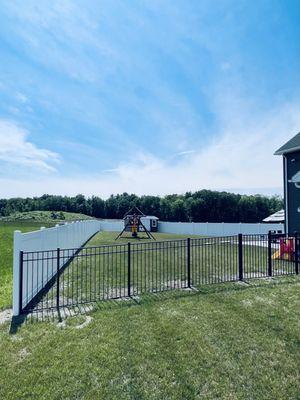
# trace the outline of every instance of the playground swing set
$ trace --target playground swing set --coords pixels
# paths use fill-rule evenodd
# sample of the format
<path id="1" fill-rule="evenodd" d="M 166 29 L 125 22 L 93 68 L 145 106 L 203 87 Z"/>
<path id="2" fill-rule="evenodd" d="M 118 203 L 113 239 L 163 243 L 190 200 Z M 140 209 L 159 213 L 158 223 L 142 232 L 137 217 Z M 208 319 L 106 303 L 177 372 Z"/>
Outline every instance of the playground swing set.
<path id="1" fill-rule="evenodd" d="M 141 232 L 147 233 L 146 234 L 149 239 L 156 240 L 154 236 L 152 234 L 146 227 L 142 221 L 142 218 L 147 216 L 142 212 L 142 211 L 137 208 L 139 207 L 133 207 L 124 215 L 123 219 L 124 223 L 124 227 L 123 229 L 118 235 L 115 239 L 116 240 L 120 238 L 124 233 L 129 231 L 130 232 L 132 237 L 137 239 L 139 238 L 138 233 Z"/>

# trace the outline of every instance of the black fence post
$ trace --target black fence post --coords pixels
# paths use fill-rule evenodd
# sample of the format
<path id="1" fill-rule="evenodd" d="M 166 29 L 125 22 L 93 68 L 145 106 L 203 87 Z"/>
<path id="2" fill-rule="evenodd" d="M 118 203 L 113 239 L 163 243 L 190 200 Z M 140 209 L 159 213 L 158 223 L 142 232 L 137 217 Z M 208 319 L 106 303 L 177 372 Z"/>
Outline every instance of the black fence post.
<path id="1" fill-rule="evenodd" d="M 299 254 L 298 256 L 299 250 L 299 246 L 298 239 L 299 241 L 298 233 L 295 233 L 295 249 L 294 247 L 295 253 L 295 273 L 298 274 L 299 274 Z"/>
<path id="2" fill-rule="evenodd" d="M 272 275 L 272 234 L 270 230 L 268 233 L 268 276 L 271 277 Z"/>
<path id="3" fill-rule="evenodd" d="M 190 238 L 187 238 L 187 278 L 188 288 L 191 288 L 191 268 L 190 257 Z"/>
<path id="4" fill-rule="evenodd" d="M 128 280 L 127 284 L 128 288 L 128 297 L 131 297 L 131 244 L 132 243 L 128 242 Z"/>
<path id="5" fill-rule="evenodd" d="M 59 285 L 60 283 L 60 248 L 57 248 L 57 269 L 56 273 L 57 273 L 56 279 L 57 283 L 56 303 L 57 310 L 59 310 L 60 291 Z"/>
<path id="6" fill-rule="evenodd" d="M 23 251 L 20 251 L 19 260 L 19 314 L 21 314 L 23 310 Z"/>
<path id="7" fill-rule="evenodd" d="M 242 281 L 243 279 L 243 236 L 240 232 L 240 234 L 238 234 L 238 259 L 239 277 L 239 281 Z"/>

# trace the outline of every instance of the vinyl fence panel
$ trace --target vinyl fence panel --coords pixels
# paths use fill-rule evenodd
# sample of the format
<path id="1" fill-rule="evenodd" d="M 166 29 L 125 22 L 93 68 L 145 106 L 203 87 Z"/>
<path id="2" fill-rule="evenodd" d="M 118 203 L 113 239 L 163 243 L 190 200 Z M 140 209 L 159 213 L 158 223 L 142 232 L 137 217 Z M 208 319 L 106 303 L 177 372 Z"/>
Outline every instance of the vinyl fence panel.
<path id="1" fill-rule="evenodd" d="M 182 222 L 158 222 L 158 231 L 164 233 L 168 233 L 190 235 L 219 236 L 236 235 L 240 233 L 245 234 L 266 234 L 270 231 L 279 231 L 284 232 L 284 225 L 276 223 L 275 224 L 261 223 L 204 223 Z"/>
<path id="2" fill-rule="evenodd" d="M 74 249 L 69 253 L 70 259 L 78 249 L 96 233 L 100 230 L 100 222 L 96 220 L 81 221 L 68 223 L 51 228 L 41 228 L 40 230 L 26 233 L 22 233 L 19 231 L 15 231 L 14 236 L 13 292 L 13 315 L 19 315 L 20 309 L 25 307 L 47 284 L 57 271 L 57 266 L 49 265 L 39 260 L 39 256 L 32 257 L 31 261 L 24 264 L 24 268 L 21 273 L 26 277 L 26 285 L 24 284 L 25 280 L 20 280 L 20 252 L 42 252 L 46 250 L 54 252 L 57 248 L 68 249 Z M 60 261 L 59 269 L 69 261 L 65 258 Z M 20 304 L 20 290 L 22 294 L 22 304 Z"/>

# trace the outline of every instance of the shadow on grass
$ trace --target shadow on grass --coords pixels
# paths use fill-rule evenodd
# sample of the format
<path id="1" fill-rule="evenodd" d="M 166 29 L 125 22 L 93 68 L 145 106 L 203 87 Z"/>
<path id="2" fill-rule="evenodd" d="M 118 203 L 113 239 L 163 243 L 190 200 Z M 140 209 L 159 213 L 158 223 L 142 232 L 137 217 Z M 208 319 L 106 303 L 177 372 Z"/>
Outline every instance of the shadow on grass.
<path id="1" fill-rule="evenodd" d="M 115 241 L 124 242 L 127 244 L 129 240 L 132 244 L 133 243 L 136 241 L 138 242 L 142 240 L 154 240 L 146 236 L 139 236 L 135 237 L 129 236 L 123 236 L 115 238 Z"/>
<path id="2" fill-rule="evenodd" d="M 207 285 L 203 285 L 190 288 L 175 289 L 171 291 L 144 293 L 138 296 L 127 297 L 123 298 L 103 300 L 92 303 L 85 303 L 70 307 L 61 307 L 58 309 L 47 309 L 28 313 L 17 317 L 13 317 L 10 327 L 9 334 L 16 334 L 23 324 L 37 322 L 53 322 L 58 320 L 60 322 L 66 318 L 85 314 L 96 311 L 103 311 L 140 306 L 149 305 L 160 302 L 198 296 L 198 297 L 225 292 L 234 292 L 257 289 L 258 288 L 271 289 L 276 286 L 290 284 L 297 284 L 300 280 L 294 276 L 276 277 L 235 282 L 229 282 Z"/>

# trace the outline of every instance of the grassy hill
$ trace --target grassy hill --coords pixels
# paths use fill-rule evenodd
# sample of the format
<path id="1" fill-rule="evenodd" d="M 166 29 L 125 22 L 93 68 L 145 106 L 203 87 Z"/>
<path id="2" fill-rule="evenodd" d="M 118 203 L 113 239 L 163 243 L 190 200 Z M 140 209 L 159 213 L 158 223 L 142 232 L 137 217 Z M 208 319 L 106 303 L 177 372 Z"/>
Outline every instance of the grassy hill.
<path id="1" fill-rule="evenodd" d="M 76 220 L 80 220 L 93 219 L 93 218 L 84 214 L 59 211 L 32 211 L 28 212 L 17 212 L 5 217 L 0 217 L 0 222 L 23 221 L 49 222 L 72 221 Z"/>

